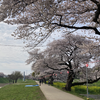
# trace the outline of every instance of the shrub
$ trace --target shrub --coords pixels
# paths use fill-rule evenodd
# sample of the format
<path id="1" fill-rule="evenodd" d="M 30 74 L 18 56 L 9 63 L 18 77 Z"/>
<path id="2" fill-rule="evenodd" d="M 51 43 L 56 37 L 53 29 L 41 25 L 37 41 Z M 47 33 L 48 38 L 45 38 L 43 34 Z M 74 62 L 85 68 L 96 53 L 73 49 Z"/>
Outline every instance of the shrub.
<path id="1" fill-rule="evenodd" d="M 87 90 L 87 86 L 82 86 L 84 85 L 80 86 L 74 86 L 71 88 L 72 92 L 75 92 L 81 94 L 86 94 Z M 88 86 L 88 90 L 89 94 L 100 94 L 100 87 L 94 86 Z"/>
<path id="2" fill-rule="evenodd" d="M 77 85 L 79 86 L 75 86 L 71 87 L 71 92 L 81 94 L 86 94 L 87 92 L 87 86 L 85 85 Z M 100 94 L 100 88 L 97 84 L 97 86 L 91 86 L 93 85 L 89 86 L 88 87 L 89 94 Z M 61 88 L 65 87 L 66 83 L 56 82 L 54 82 L 53 85 L 58 88 L 63 89 Z M 95 82 L 95 84 L 96 84 L 96 83 Z"/>
<path id="3" fill-rule="evenodd" d="M 65 87 L 66 83 L 56 82 L 54 82 L 53 85 L 59 88 L 61 88 Z"/>

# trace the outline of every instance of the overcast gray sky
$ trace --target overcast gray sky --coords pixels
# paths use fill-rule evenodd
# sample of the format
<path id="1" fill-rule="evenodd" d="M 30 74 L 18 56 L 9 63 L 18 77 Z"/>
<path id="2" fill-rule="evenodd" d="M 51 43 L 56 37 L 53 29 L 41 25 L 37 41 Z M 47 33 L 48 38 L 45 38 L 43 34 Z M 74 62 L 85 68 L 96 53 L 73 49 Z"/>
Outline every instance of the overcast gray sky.
<path id="1" fill-rule="evenodd" d="M 32 72 L 31 67 L 31 63 L 30 65 L 26 65 L 25 61 L 26 61 L 29 55 L 28 54 L 24 49 L 25 44 L 23 44 L 23 41 L 15 38 L 12 36 L 11 35 L 17 27 L 18 26 L 13 25 L 9 25 L 2 22 L 0 22 L 0 72 L 3 72 L 5 74 L 10 74 L 14 71 L 21 71 L 23 73 L 25 70 L 26 74 L 28 74 Z M 52 33 L 52 36 L 49 37 L 51 38 L 46 41 L 50 42 L 55 39 L 56 36 L 56 39 L 61 37 L 61 33 L 59 36 L 59 33 L 55 31 L 53 35 Z M 42 50 L 47 47 L 45 47 L 46 45 L 46 43 L 44 43 L 44 46 L 39 49 L 43 49 Z"/>
<path id="2" fill-rule="evenodd" d="M 13 37 L 11 35 L 14 31 L 16 28 L 16 26 L 12 25 L 8 25 L 4 23 L 1 22 L 0 25 L 0 72 L 3 72 L 5 74 L 10 74 L 14 71 L 21 71 L 23 73 L 25 70 L 26 74 L 28 74 L 32 72 L 31 69 L 31 65 L 26 65 L 25 60 L 27 60 L 28 56 L 28 53 L 24 50 L 23 46 L 24 47 L 23 41 L 19 40 L 17 40 Z M 13 46 L 8 46 L 8 45 L 12 45 Z M 19 46 L 14 46 L 17 45 Z"/>

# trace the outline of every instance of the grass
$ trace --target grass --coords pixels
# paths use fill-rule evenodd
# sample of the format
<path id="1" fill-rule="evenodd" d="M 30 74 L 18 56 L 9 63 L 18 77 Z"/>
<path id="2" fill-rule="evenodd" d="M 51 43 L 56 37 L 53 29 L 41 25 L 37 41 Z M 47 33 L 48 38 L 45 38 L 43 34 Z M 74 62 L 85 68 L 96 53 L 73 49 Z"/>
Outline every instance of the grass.
<path id="1" fill-rule="evenodd" d="M 92 84 L 89 84 L 89 86 L 96 86 L 100 87 L 100 81 L 96 82 Z"/>
<path id="2" fill-rule="evenodd" d="M 99 81 L 97 82 L 96 82 L 92 84 L 88 84 L 88 90 L 89 94 L 99 95 L 100 93 L 100 81 Z M 82 94 L 86 94 L 87 86 L 85 85 L 80 85 L 78 86 L 74 86 L 71 88 L 73 92 L 76 92 Z"/>
<path id="3" fill-rule="evenodd" d="M 0 89 L 0 100 L 46 100 L 45 96 L 43 94 L 38 86 L 36 87 L 25 87 L 25 85 L 36 85 L 36 82 L 32 80 L 28 80 L 25 82 L 23 82 L 19 80 L 18 83 L 14 84 L 12 84 L 5 86 Z"/>
<path id="4" fill-rule="evenodd" d="M 71 88 L 72 92 L 75 92 L 81 94 L 86 94 L 87 92 L 86 93 L 87 87 L 87 86 L 81 85 L 83 86 L 75 86 Z M 96 86 L 89 86 L 88 85 L 88 90 L 89 94 L 93 94 L 97 95 L 100 94 L 100 87 Z"/>
<path id="5" fill-rule="evenodd" d="M 0 83 L 9 83 L 9 80 L 6 78 L 4 78 L 0 77 Z"/>

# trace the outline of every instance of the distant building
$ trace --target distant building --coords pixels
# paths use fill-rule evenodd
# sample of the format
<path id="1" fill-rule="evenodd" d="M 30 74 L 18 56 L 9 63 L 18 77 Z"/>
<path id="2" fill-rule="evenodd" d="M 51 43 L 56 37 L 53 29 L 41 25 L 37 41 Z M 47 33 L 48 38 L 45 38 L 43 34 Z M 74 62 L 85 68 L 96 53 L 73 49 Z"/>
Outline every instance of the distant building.
<path id="1" fill-rule="evenodd" d="M 5 77 L 4 73 L 0 72 L 0 77 Z"/>

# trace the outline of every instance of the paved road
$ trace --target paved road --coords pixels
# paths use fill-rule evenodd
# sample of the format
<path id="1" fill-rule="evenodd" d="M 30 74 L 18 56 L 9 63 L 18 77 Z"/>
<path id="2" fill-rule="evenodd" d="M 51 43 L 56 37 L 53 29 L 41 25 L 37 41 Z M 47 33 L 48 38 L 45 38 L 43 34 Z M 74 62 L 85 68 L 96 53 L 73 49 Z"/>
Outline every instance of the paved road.
<path id="1" fill-rule="evenodd" d="M 47 99 L 48 100 L 84 100 L 80 98 L 71 94 L 67 93 L 52 86 L 50 86 L 46 84 L 42 84 L 40 87 L 41 90 L 44 94 Z M 37 83 L 39 82 L 37 81 L 36 81 Z"/>

